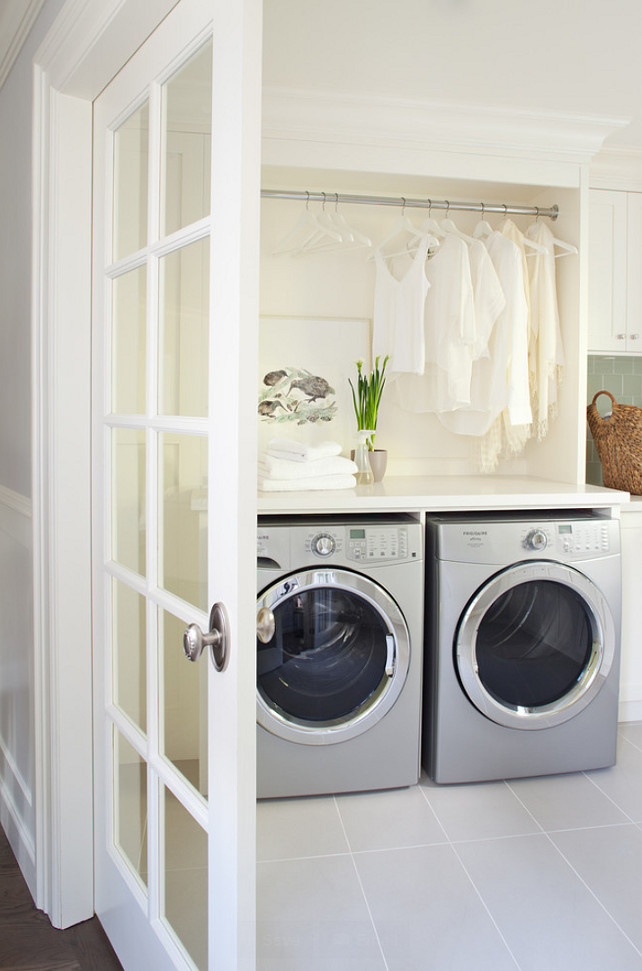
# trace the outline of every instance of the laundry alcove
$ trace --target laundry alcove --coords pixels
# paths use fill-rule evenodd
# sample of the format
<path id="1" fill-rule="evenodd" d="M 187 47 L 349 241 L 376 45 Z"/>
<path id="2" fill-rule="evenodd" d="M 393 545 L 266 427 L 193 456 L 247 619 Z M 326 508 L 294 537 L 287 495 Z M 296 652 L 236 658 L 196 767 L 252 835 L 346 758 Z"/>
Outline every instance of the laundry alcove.
<path id="1" fill-rule="evenodd" d="M 559 206 L 559 218 L 553 222 L 546 219 L 556 236 L 578 247 L 579 254 L 556 260 L 558 302 L 566 362 L 565 378 L 560 390 L 558 413 L 544 441 L 531 440 L 517 458 L 501 461 L 495 474 L 506 476 L 539 476 L 571 483 L 584 481 L 584 414 L 578 403 L 584 400 L 585 344 L 580 281 L 585 258 L 582 244 L 584 195 L 578 165 L 495 155 L 482 158 L 472 153 L 415 152 L 401 142 L 397 148 L 296 141 L 296 155 L 315 153 L 327 163 L 325 168 L 291 165 L 293 141 L 278 134 L 264 139 L 263 188 L 275 190 L 326 193 L 325 208 L 337 207 L 333 193 L 398 197 L 400 207 L 338 203 L 338 211 L 375 245 L 391 232 L 400 215 L 402 199 L 428 199 L 541 208 Z M 280 244 L 299 220 L 306 205 L 321 211 L 324 203 L 264 197 L 261 210 L 261 313 L 260 342 L 270 339 L 266 319 L 288 317 L 299 334 L 312 320 L 311 341 L 324 345 L 323 323 L 344 322 L 346 341 L 338 340 L 335 326 L 330 332 L 335 355 L 347 354 L 339 369 L 345 384 L 355 369 L 351 356 L 353 330 L 367 323 L 371 337 L 375 268 L 366 248 L 294 255 L 278 252 Z M 469 437 L 448 432 L 434 415 L 405 412 L 387 395 L 380 411 L 376 444 L 388 450 L 388 475 L 470 475 L 477 474 Z M 439 220 L 448 215 L 462 232 L 471 234 L 482 216 L 476 211 L 435 211 L 431 214 Z M 406 213 L 419 227 L 429 210 L 407 209 Z M 534 216 L 512 215 L 522 232 L 535 220 Z M 484 218 L 496 229 L 504 219 L 503 214 L 484 212 Z M 369 170 L 345 167 L 349 158 L 362 161 L 366 156 Z M 288 346 L 284 340 L 283 363 L 297 364 L 287 360 Z M 289 157 L 289 164 L 273 164 L 278 157 Z M 444 171 L 457 171 L 460 177 L 447 176 Z M 352 440 L 341 441 L 345 449 L 351 448 Z M 482 172 L 484 177 L 470 178 L 473 172 Z M 259 440 L 267 434 L 260 424 Z M 386 172 L 384 162 L 396 168 Z"/>

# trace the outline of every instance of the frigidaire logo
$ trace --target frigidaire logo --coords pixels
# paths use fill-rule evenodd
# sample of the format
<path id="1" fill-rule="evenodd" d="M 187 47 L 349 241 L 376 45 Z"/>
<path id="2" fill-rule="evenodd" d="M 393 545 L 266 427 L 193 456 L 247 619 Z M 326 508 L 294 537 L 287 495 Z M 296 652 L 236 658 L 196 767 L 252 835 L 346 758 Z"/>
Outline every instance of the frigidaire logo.
<path id="1" fill-rule="evenodd" d="M 486 536 L 488 531 L 484 530 L 464 530 L 462 535 L 469 536 Z"/>

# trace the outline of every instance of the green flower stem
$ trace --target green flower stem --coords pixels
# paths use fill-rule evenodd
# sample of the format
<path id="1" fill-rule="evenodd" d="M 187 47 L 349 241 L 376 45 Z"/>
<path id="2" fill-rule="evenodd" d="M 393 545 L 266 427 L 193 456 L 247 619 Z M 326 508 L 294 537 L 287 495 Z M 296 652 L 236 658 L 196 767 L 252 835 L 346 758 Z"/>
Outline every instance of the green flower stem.
<path id="1" fill-rule="evenodd" d="M 353 384 L 352 380 L 348 379 L 352 391 L 353 403 L 357 424 L 359 430 L 371 430 L 372 434 L 367 440 L 368 450 L 374 450 L 374 433 L 376 429 L 378 412 L 385 383 L 385 371 L 390 355 L 386 355 L 380 370 L 379 363 L 381 357 L 376 356 L 374 371 L 368 376 L 362 372 L 363 360 L 356 361 L 357 371 L 357 389 Z"/>

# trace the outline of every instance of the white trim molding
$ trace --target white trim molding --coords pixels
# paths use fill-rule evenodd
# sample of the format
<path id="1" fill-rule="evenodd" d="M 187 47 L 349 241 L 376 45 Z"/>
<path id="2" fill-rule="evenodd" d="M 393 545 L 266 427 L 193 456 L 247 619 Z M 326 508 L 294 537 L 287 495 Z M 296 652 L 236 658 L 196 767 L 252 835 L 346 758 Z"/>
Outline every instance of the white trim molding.
<path id="1" fill-rule="evenodd" d="M 3 0 L 0 10 L 0 88 L 2 87 L 45 1 L 39 0 Z"/>
<path id="2" fill-rule="evenodd" d="M 573 161 L 578 164 L 587 163 L 599 150 L 607 136 L 629 124 L 629 119 L 579 115 L 564 113 L 492 108 L 483 106 L 405 100 L 265 86 L 263 103 L 263 141 L 280 140 L 352 144 L 364 142 L 378 145 L 411 146 L 425 150 L 500 155 L 519 158 Z"/>
<path id="3" fill-rule="evenodd" d="M 91 249 L 92 101 L 177 1 L 166 0 L 67 0 L 34 58 L 32 270 L 32 468 L 33 517 L 36 900 L 56 927 L 65 927 L 93 915 L 93 853 L 92 690 L 90 442 L 91 412 Z"/>
<path id="4" fill-rule="evenodd" d="M 610 189 L 626 191 L 642 191 L 642 149 L 615 149 L 603 148 L 591 162 L 589 173 L 590 187 L 595 188 Z"/>

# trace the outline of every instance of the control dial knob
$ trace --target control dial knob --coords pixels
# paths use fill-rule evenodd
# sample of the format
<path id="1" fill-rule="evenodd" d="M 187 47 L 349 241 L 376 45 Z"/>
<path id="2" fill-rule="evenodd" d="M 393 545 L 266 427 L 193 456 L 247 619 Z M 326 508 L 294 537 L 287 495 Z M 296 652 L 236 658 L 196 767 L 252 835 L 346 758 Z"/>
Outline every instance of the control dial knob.
<path id="1" fill-rule="evenodd" d="M 312 543 L 312 551 L 317 555 L 323 557 L 329 556 L 335 551 L 336 545 L 334 538 L 330 534 L 324 533 L 320 533 L 313 538 Z"/>
<path id="2" fill-rule="evenodd" d="M 526 537 L 524 544 L 526 548 L 536 551 L 541 551 L 546 549 L 548 541 L 546 533 L 541 528 L 536 528 L 529 531 Z"/>

